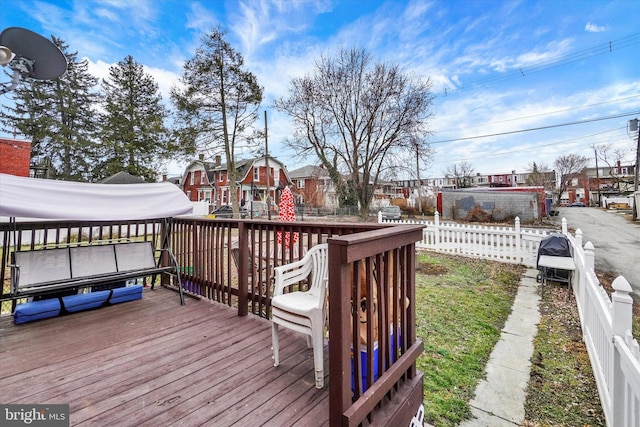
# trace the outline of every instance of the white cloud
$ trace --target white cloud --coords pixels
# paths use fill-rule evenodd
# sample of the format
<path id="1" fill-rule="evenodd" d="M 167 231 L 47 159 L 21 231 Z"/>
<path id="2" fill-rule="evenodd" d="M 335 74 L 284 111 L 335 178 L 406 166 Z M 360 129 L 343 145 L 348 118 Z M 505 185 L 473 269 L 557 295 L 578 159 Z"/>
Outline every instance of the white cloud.
<path id="1" fill-rule="evenodd" d="M 596 33 L 607 31 L 607 27 L 603 26 L 599 26 L 590 22 L 586 22 L 588 23 L 585 26 L 585 31 L 589 32 Z"/>

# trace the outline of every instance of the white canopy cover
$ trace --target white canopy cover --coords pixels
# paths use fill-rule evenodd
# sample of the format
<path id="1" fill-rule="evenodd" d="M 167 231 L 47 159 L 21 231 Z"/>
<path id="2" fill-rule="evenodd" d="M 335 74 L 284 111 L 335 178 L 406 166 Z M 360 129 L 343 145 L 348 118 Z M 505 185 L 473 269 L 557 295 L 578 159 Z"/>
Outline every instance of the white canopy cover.
<path id="1" fill-rule="evenodd" d="M 83 183 L 21 177 L 0 173 L 0 216 L 74 220 L 130 220 L 163 218 L 192 213 L 192 204 L 179 187 L 169 182 L 132 184 L 103 184 Z"/>

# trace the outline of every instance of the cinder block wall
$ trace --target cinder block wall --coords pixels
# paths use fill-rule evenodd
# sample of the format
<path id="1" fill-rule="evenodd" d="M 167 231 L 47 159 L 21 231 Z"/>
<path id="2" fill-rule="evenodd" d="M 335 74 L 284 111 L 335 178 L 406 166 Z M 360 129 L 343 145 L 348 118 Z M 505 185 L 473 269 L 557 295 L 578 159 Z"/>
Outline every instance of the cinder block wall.
<path id="1" fill-rule="evenodd" d="M 534 193 L 521 193 L 482 191 L 471 191 L 458 190 L 454 191 L 442 191 L 442 219 L 456 220 L 463 220 L 467 219 L 471 211 L 478 208 L 495 220 L 499 221 L 511 219 L 516 216 L 523 222 L 532 221 L 539 218 L 539 213 L 538 194 Z"/>

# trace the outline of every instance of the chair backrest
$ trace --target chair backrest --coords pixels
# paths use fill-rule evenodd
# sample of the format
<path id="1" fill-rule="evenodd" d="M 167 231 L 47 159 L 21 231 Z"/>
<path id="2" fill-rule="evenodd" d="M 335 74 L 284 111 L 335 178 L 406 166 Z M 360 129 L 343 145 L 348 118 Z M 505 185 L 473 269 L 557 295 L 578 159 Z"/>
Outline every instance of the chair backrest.
<path id="1" fill-rule="evenodd" d="M 154 268 L 156 264 L 152 242 L 148 241 L 142 242 L 135 242 L 115 245 L 116 258 L 118 270 L 119 272 Z"/>
<path id="2" fill-rule="evenodd" d="M 303 258 L 298 261 L 280 266 L 275 268 L 275 286 L 274 295 L 280 293 L 282 289 L 295 284 L 305 279 L 309 279 L 309 291 L 318 295 L 318 309 L 324 305 L 326 297 L 328 277 L 328 243 L 316 245 L 309 249 Z"/>
<path id="3" fill-rule="evenodd" d="M 69 248 L 57 248 L 32 251 L 15 251 L 14 256 L 17 271 L 11 275 L 14 282 L 14 290 L 16 290 L 51 281 L 63 280 L 71 278 L 71 265 L 69 252 Z"/>
<path id="4" fill-rule="evenodd" d="M 79 246 L 70 248 L 71 271 L 73 278 L 88 277 L 97 275 L 114 273 L 118 271 L 116 265 L 116 258 L 114 250 L 114 245 L 96 245 L 94 246 Z"/>
<path id="5" fill-rule="evenodd" d="M 312 271 L 311 273 L 312 277 L 310 285 L 310 288 L 317 288 L 322 289 L 323 295 L 326 291 L 326 282 L 328 279 L 328 244 L 318 244 L 310 249 L 303 258 L 309 257 L 312 264 Z"/>

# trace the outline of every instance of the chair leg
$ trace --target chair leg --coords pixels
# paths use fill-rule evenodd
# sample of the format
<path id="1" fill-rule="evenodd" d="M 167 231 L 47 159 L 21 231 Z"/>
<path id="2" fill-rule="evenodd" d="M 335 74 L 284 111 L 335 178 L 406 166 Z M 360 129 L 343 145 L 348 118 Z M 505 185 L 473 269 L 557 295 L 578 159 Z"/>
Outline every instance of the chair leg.
<path id="1" fill-rule="evenodd" d="M 272 346 L 274 362 L 274 367 L 280 366 L 279 365 L 279 342 L 278 325 L 274 322 L 272 322 Z"/>
<path id="2" fill-rule="evenodd" d="M 323 349 L 324 339 L 321 333 L 314 332 L 312 337 L 313 343 L 314 362 L 315 374 L 315 381 L 317 389 L 322 389 L 324 386 L 324 358 Z"/>

